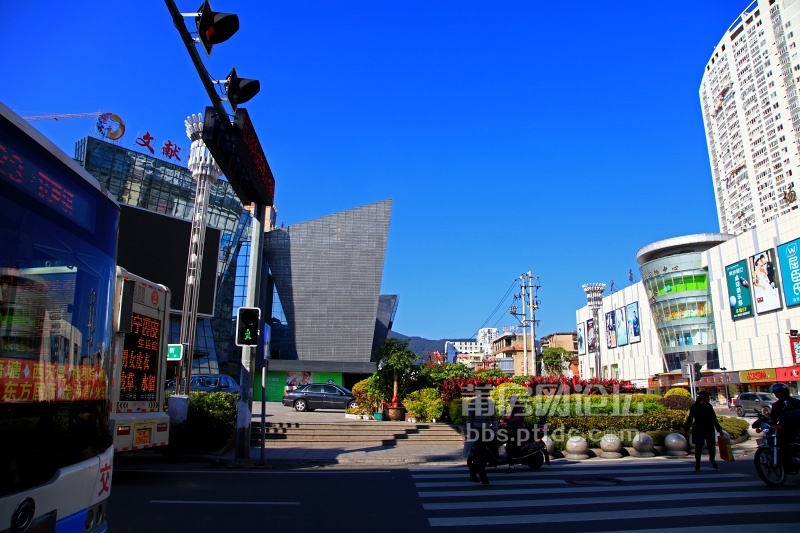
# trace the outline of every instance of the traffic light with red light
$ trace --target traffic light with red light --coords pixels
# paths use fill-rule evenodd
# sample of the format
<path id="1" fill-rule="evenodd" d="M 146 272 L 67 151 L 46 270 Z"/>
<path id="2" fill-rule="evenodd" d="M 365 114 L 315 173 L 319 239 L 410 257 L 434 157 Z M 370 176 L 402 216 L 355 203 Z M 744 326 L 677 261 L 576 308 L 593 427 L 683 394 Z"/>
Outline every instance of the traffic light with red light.
<path id="1" fill-rule="evenodd" d="M 239 28 L 239 20 L 237 14 L 221 13 L 212 11 L 209 1 L 205 0 L 203 4 L 198 10 L 196 21 L 199 39 L 208 55 L 210 56 L 213 45 L 221 43 L 227 40 L 235 34 Z"/>
<path id="2" fill-rule="evenodd" d="M 238 310 L 236 326 L 236 340 L 235 344 L 238 346 L 257 346 L 259 341 L 260 317 L 260 308 L 240 307 Z"/>

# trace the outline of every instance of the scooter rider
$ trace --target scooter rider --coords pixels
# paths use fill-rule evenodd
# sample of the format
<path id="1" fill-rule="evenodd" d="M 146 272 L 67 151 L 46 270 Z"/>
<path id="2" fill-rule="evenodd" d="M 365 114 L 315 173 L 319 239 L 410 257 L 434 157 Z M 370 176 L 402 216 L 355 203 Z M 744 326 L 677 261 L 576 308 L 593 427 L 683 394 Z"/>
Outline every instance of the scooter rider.
<path id="1" fill-rule="evenodd" d="M 794 442 L 800 442 L 800 400 L 791 396 L 788 386 L 782 383 L 775 383 L 769 388 L 769 392 L 773 393 L 779 400 L 772 405 L 770 413 L 770 417 L 775 419 L 779 423 L 778 438 L 779 446 Z"/>
<path id="2" fill-rule="evenodd" d="M 520 449 L 523 442 L 527 440 L 527 428 L 525 418 L 524 407 L 519 401 L 518 396 L 514 395 L 509 398 L 510 413 L 501 420 L 505 427 L 506 433 L 506 447 L 507 457 L 509 461 L 516 456 Z M 514 466 L 510 465 L 508 470 L 513 470 Z"/>

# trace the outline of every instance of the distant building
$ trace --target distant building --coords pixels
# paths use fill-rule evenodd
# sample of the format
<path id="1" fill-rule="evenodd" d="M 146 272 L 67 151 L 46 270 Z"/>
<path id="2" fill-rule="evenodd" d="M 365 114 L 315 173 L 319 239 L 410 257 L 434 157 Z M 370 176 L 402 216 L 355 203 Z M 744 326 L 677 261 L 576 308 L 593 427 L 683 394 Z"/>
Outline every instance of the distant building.
<path id="1" fill-rule="evenodd" d="M 705 66 L 699 93 L 711 168 L 720 232 L 739 235 L 758 224 L 768 223 L 798 207 L 794 172 L 800 171 L 797 133 L 800 129 L 800 61 L 797 50 L 800 40 L 800 33 L 792 24 L 800 11 L 800 5 L 794 0 L 758 0 L 751 3 L 725 32 Z"/>
<path id="2" fill-rule="evenodd" d="M 534 372 L 534 365 L 531 350 L 531 337 L 512 331 L 506 331 L 495 338 L 492 344 L 489 367 L 501 369 L 504 373 L 514 376 L 534 375 L 541 375 L 541 371 Z M 537 342 L 537 353 L 541 354 L 541 344 Z M 540 367 L 537 357 L 536 369 Z M 527 357 L 527 366 L 525 361 Z"/>

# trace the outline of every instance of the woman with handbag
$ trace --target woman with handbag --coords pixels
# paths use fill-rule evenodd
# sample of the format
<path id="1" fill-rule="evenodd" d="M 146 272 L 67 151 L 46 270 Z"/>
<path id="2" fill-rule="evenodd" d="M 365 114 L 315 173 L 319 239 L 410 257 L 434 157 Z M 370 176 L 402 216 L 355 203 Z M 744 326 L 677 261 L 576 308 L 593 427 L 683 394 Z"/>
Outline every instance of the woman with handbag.
<path id="1" fill-rule="evenodd" d="M 720 425 L 713 407 L 710 403 L 710 394 L 706 389 L 698 393 L 695 403 L 690 407 L 688 417 L 684 426 L 684 430 L 687 434 L 691 428 L 692 441 L 695 451 L 695 471 L 700 472 L 701 454 L 704 442 L 708 449 L 710 465 L 715 469 L 719 469 L 715 459 L 716 454 L 715 439 L 715 428 L 721 435 L 723 431 Z"/>

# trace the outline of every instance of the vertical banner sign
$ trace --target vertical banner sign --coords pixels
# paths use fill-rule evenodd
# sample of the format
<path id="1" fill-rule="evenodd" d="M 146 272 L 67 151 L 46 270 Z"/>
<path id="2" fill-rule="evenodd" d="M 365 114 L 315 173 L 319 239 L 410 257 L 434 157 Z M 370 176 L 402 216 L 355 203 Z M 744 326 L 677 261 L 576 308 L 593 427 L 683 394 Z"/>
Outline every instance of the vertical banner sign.
<path id="1" fill-rule="evenodd" d="M 595 353 L 597 350 L 597 342 L 598 342 L 595 329 L 594 319 L 592 318 L 586 320 L 588 347 L 589 353 Z"/>
<path id="2" fill-rule="evenodd" d="M 605 314 L 606 336 L 607 348 L 615 348 L 617 345 L 616 333 L 615 320 L 615 315 L 614 310 Z"/>
<path id="3" fill-rule="evenodd" d="M 798 355 L 800 352 L 800 336 L 794 336 L 790 335 L 789 339 L 790 343 L 791 352 L 793 360 L 793 365 L 798 365 Z"/>
<path id="4" fill-rule="evenodd" d="M 585 323 L 582 322 L 578 324 L 577 332 L 578 350 L 579 355 L 586 355 L 586 330 Z"/>
<path id="5" fill-rule="evenodd" d="M 639 301 L 626 305 L 628 328 L 628 339 L 631 344 L 640 342 L 641 339 L 640 334 L 640 327 L 638 303 Z"/>
<path id="6" fill-rule="evenodd" d="M 769 249 L 758 253 L 751 257 L 752 279 L 752 293 L 756 312 L 759 314 L 776 310 L 782 308 L 779 285 L 778 272 L 776 268 L 773 249 Z"/>
<path id="7" fill-rule="evenodd" d="M 615 321 L 617 344 L 619 346 L 624 346 L 628 344 L 627 324 L 626 317 L 626 307 L 622 307 L 615 310 Z"/>
<path id="8" fill-rule="evenodd" d="M 731 312 L 731 318 L 735 320 L 741 318 L 753 316 L 753 310 L 752 299 L 750 289 L 750 279 L 747 267 L 747 260 L 741 260 L 725 267 L 726 273 L 729 300 Z"/>
<path id="9" fill-rule="evenodd" d="M 798 253 L 800 246 L 800 239 L 796 239 L 787 243 L 778 246 L 777 250 L 778 262 L 780 267 L 785 303 L 787 307 L 792 307 L 800 304 L 800 255 Z"/>

